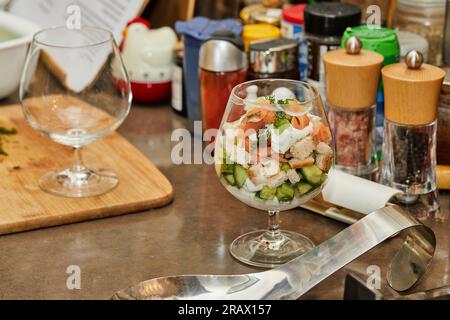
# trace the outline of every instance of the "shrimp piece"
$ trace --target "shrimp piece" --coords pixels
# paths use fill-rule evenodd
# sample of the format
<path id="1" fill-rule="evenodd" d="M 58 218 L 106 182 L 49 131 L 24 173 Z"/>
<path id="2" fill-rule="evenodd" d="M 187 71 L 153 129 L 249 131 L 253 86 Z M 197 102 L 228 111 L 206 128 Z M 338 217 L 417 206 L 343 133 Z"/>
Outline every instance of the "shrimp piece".
<path id="1" fill-rule="evenodd" d="M 309 118 L 305 115 L 303 116 L 296 116 L 292 118 L 291 123 L 293 127 L 299 130 L 302 130 L 308 126 L 310 122 Z"/>
<path id="2" fill-rule="evenodd" d="M 241 128 L 246 132 L 248 130 L 253 130 L 257 131 L 263 128 L 267 124 L 273 123 L 275 121 L 276 115 L 273 111 L 264 109 L 257 108 L 249 111 L 241 124 Z"/>
<path id="3" fill-rule="evenodd" d="M 315 124 L 314 122 L 313 135 L 314 140 L 316 143 L 323 142 L 327 144 L 330 144 L 332 140 L 331 132 L 329 128 L 325 126 L 320 122 L 316 122 Z"/>

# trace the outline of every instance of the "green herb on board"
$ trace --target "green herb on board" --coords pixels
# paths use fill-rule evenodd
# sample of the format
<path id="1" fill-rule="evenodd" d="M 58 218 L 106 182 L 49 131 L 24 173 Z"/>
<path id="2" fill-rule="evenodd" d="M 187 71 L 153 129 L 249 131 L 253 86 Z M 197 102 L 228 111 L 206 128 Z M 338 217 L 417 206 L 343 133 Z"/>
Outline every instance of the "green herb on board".
<path id="1" fill-rule="evenodd" d="M 5 129 L 7 128 L 0 127 L 0 156 L 6 156 L 9 154 L 3 149 L 2 144 L 1 135 L 12 135 L 17 134 L 17 130 L 15 128 L 9 129 Z"/>
<path id="2" fill-rule="evenodd" d="M 17 134 L 17 130 L 14 128 L 13 128 L 9 130 L 5 128 L 1 127 L 0 128 L 0 135 L 12 135 Z"/>

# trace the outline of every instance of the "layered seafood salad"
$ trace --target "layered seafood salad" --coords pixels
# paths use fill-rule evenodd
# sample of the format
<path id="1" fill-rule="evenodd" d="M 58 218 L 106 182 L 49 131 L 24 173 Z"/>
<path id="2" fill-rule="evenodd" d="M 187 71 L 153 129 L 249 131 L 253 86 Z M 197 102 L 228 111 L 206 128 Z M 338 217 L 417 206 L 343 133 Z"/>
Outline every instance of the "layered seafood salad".
<path id="1" fill-rule="evenodd" d="M 232 194 L 240 200 L 249 205 L 264 210 L 271 209 L 286 210 L 302 204 L 314 197 L 320 192 L 334 160 L 331 132 L 321 118 L 310 113 L 307 107 L 301 104 L 296 98 L 278 99 L 273 96 L 258 97 L 251 101 L 246 100 L 245 106 L 237 106 L 231 110 L 227 116 L 227 121 L 223 124 L 216 141 L 215 158 L 216 170 L 223 183 Z"/>

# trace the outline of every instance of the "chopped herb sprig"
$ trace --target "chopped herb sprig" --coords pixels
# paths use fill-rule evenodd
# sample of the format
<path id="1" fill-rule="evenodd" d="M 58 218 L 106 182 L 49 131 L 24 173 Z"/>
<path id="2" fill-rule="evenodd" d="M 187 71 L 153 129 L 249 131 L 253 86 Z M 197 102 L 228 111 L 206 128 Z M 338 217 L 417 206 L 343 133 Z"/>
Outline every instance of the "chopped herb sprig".
<path id="1" fill-rule="evenodd" d="M 12 135 L 17 134 L 17 130 L 15 128 L 9 129 L 5 129 L 7 128 L 0 127 L 0 135 Z"/>

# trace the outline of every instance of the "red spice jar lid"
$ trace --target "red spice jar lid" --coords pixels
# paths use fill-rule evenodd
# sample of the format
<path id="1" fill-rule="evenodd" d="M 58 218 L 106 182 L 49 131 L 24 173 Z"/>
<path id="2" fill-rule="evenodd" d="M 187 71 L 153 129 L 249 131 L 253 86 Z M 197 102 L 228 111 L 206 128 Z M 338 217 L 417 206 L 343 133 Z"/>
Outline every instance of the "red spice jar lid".
<path id="1" fill-rule="evenodd" d="M 299 4 L 287 8 L 283 10 L 282 17 L 285 21 L 295 24 L 303 25 L 304 15 L 304 9 L 306 8 L 307 4 Z"/>

